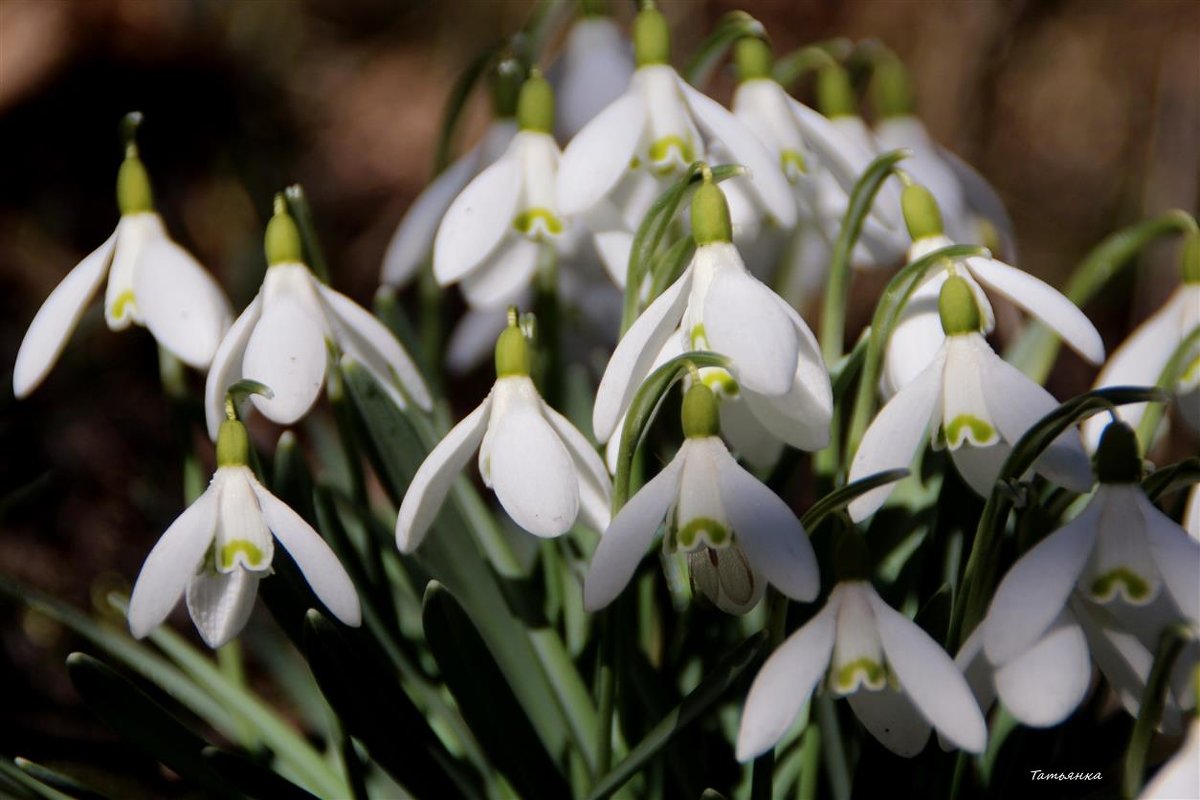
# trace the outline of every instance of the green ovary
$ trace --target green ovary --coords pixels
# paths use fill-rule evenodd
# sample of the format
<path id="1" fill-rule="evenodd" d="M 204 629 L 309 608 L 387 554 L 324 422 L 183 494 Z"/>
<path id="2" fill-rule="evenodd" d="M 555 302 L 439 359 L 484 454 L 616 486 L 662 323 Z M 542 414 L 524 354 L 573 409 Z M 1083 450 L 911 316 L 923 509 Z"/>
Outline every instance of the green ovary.
<path id="1" fill-rule="evenodd" d="M 887 672 L 882 664 L 865 657 L 855 660 L 838 668 L 833 676 L 833 687 L 838 693 L 846 694 L 854 691 L 858 685 L 861 677 L 861 684 L 872 690 L 882 689 L 887 684 Z"/>
<path id="2" fill-rule="evenodd" d="M 541 227 L 544 232 L 556 236 L 561 234 L 563 230 L 563 225 L 560 219 L 550 210 L 543 208 L 532 208 L 521 212 L 514 218 L 513 225 L 522 235 L 540 238 L 542 232 L 534 233 L 535 227 Z M 541 220 L 541 225 L 536 224 Z"/>
<path id="3" fill-rule="evenodd" d="M 238 553 L 242 553 L 244 557 L 243 561 L 249 568 L 256 569 L 263 567 L 264 554 L 260 548 L 248 540 L 234 540 L 227 543 L 220 549 L 219 558 L 220 567 L 225 570 L 231 569 L 235 563 Z"/>
<path id="4" fill-rule="evenodd" d="M 675 541 L 678 547 L 688 551 L 695 549 L 700 542 L 706 542 L 711 547 L 718 548 L 726 546 L 732 539 L 731 533 L 727 527 L 719 521 L 703 517 L 698 517 L 690 520 L 676 532 Z"/>
<path id="5" fill-rule="evenodd" d="M 675 170 L 675 166 L 668 161 L 672 149 L 677 150 L 679 159 L 685 164 L 690 164 L 694 158 L 694 151 L 691 145 L 682 138 L 675 135 L 669 135 L 654 142 L 649 149 L 649 160 L 655 167 L 654 171 L 658 174 L 669 174 Z"/>
<path id="6" fill-rule="evenodd" d="M 1151 599 L 1152 586 L 1143 577 L 1124 567 L 1118 567 L 1099 576 L 1092 583 L 1090 589 L 1092 595 L 1098 602 L 1108 602 L 1120 594 L 1129 603 L 1139 605 L 1146 603 Z"/>
<path id="7" fill-rule="evenodd" d="M 966 440 L 977 446 L 983 446 L 991 444 L 997 440 L 998 436 L 994 427 L 986 421 L 972 415 L 963 414 L 954 418 L 949 424 L 945 425 L 945 440 L 952 449 L 958 448 Z"/>

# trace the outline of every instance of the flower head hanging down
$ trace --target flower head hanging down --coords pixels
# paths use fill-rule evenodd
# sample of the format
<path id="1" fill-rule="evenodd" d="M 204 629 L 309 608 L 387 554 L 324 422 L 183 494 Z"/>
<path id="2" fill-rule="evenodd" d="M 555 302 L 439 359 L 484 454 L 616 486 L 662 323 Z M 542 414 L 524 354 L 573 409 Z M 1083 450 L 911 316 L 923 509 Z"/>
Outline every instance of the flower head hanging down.
<path id="1" fill-rule="evenodd" d="M 320 601 L 344 624 L 358 627 L 362 615 L 355 587 L 327 543 L 298 514 L 264 488 L 247 465 L 248 435 L 242 423 L 232 418 L 223 421 L 217 440 L 217 469 L 208 489 L 174 521 L 148 555 L 135 584 L 129 606 L 130 630 L 139 639 L 163 622 L 185 592 L 188 610 L 204 642 L 216 650 L 240 633 L 252 611 L 259 581 L 270 574 L 275 538 L 288 551 Z"/>
<path id="2" fill-rule="evenodd" d="M 724 107 L 689 86 L 669 64 L 669 34 L 665 17 L 647 2 L 634 21 L 634 47 L 637 66 L 627 91 L 583 128 L 565 149 L 558 175 L 558 195 L 563 214 L 598 214 L 609 218 L 615 205 L 627 227 L 625 250 L 630 235 L 666 182 L 675 179 L 695 161 L 712 160 L 714 148 L 732 161 L 748 168 L 751 174 L 733 181 L 755 210 L 755 216 L 767 216 L 786 230 L 796 223 L 795 202 L 780 167 L 756 137 Z"/>
<path id="3" fill-rule="evenodd" d="M 1172 354 L 1192 332 L 1200 328 L 1200 233 L 1191 233 L 1185 241 L 1181 252 L 1182 282 L 1160 310 L 1143 322 L 1113 354 L 1097 377 L 1095 387 L 1122 385 L 1152 386 L 1157 384 Z M 1177 398 L 1177 407 L 1183 420 L 1196 431 L 1200 431 L 1200 343 L 1186 357 L 1176 385 L 1169 388 Z M 1116 413 L 1123 420 L 1136 428 L 1145 411 L 1145 404 L 1131 404 L 1118 407 Z M 1095 447 L 1105 426 L 1099 417 L 1092 417 L 1084 423 L 1084 435 L 1090 446 Z"/>
<path id="4" fill-rule="evenodd" d="M 731 358 L 730 372 L 716 377 L 745 403 L 753 417 L 776 438 L 801 449 L 816 450 L 827 444 L 833 405 L 830 382 L 813 335 L 796 311 L 748 272 L 731 240 L 730 215 L 720 188 L 707 177 L 692 199 L 692 225 L 697 247 L 692 263 L 678 280 L 651 303 L 619 342 L 599 386 L 593 413 L 593 428 L 598 439 L 605 442 L 614 434 L 640 383 L 663 357 L 696 349 L 711 349 Z"/>
<path id="5" fill-rule="evenodd" d="M 785 641 L 764 663 L 749 691 L 741 721 L 737 743 L 737 759 L 745 762 L 770 749 L 781 739 L 813 692 L 821 687 L 836 696 L 845 696 L 857 717 L 876 739 L 895 754 L 909 758 L 921 752 L 929 738 L 931 726 L 956 746 L 975 754 L 985 750 L 987 726 L 967 683 L 947 653 L 917 625 L 885 603 L 866 578 L 862 552 L 847 555 L 846 550 L 863 550 L 853 533 L 839 548 L 839 570 L 844 577 L 833 589 L 823 609 Z"/>
<path id="6" fill-rule="evenodd" d="M 994 316 L 984 288 L 1010 301 L 1054 330 L 1068 346 L 1086 360 L 1097 365 L 1103 362 L 1105 354 L 1102 338 L 1091 322 L 1077 306 L 1051 286 L 1021 270 L 991 258 L 969 257 L 956 264 L 954 270 L 970 287 L 982 313 L 984 332 L 990 332 L 994 326 Z M 880 387 L 889 397 L 908 384 L 933 361 L 946 338 L 937 314 L 937 299 L 942 287 L 952 272 L 948 268 L 935 266 L 925 274 L 922 282 L 909 297 L 889 340 Z M 928 189 L 918 184 L 910 184 L 903 193 L 904 216 L 913 241 L 908 253 L 911 261 L 954 243 L 944 235 L 939 203 Z"/>
<path id="7" fill-rule="evenodd" d="M 805 530 L 786 504 L 733 459 L 721 438 L 716 396 L 703 382 L 696 380 L 684 396 L 682 418 L 686 439 L 670 463 L 630 499 L 611 522 L 594 553 L 584 589 L 584 607 L 592 612 L 609 604 L 627 584 L 665 517 L 667 529 L 663 542 L 664 552 L 686 552 L 693 589 L 727 613 L 744 613 L 760 601 L 768 581 L 793 600 L 812 601 L 820 588 L 815 556 Z"/>
<path id="8" fill-rule="evenodd" d="M 217 283 L 192 256 L 170 239 L 154 207 L 149 178 L 131 136 L 117 179 L 117 197 L 121 215 L 116 230 L 103 244 L 80 262 L 51 293 L 32 321 L 18 352 L 13 375 L 14 396 L 21 399 L 36 389 L 54 365 L 91 300 L 106 277 L 105 318 L 110 330 L 121 331 L 136 323 L 147 328 L 163 348 L 188 365 L 202 370 L 208 367 L 231 318 L 229 304 Z"/>
<path id="9" fill-rule="evenodd" d="M 497 381 L 482 404 L 459 423 L 433 449 L 417 471 L 402 502 L 396 525 L 397 544 L 402 553 L 412 552 L 419 546 L 457 477 L 473 453 L 479 449 L 479 469 L 485 485 L 494 490 L 504 510 L 524 530 L 541 537 L 556 537 L 568 531 L 580 515 L 586 525 L 602 531 L 609 523 L 611 484 L 601 459 L 587 439 L 564 418 L 542 400 L 530 377 L 531 351 L 512 310 L 509 327 L 499 336 L 495 349 Z"/>
<path id="10" fill-rule="evenodd" d="M 390 331 L 372 315 L 347 297 L 320 283 L 303 261 L 299 233 L 282 197 L 276 197 L 274 215 L 268 225 L 265 239 L 268 267 L 260 292 L 234 323 L 220 344 L 207 378 L 205 395 L 206 415 L 210 435 L 215 438 L 224 414 L 224 396 L 229 387 L 244 377 L 272 388 L 272 398 L 253 396 L 252 401 L 263 415 L 280 425 L 291 425 L 304 416 L 314 404 L 324 383 L 329 360 L 329 344 L 360 362 L 397 404 L 405 408 L 411 401 L 426 411 L 431 405 L 430 394 L 414 363 Z"/>
<path id="11" fill-rule="evenodd" d="M 996 355 L 981 335 L 982 319 L 973 289 L 962 276 L 952 275 L 943 283 L 938 302 L 940 321 L 946 336 L 932 363 L 887 403 L 867 429 L 850 468 L 850 482 L 884 470 L 906 467 L 911 463 L 929 429 L 935 447 L 946 447 L 961 476 L 979 495 L 988 496 L 1011 449 L 1025 432 L 1059 405 L 1049 393 Z M 1056 483 L 1083 492 L 1091 486 L 1091 471 L 1077 431 L 1071 429 L 1057 437 L 1037 460 L 1033 469 Z M 882 505 L 894 487 L 884 486 L 861 495 L 848 506 L 849 514 L 857 522 L 872 514 Z"/>

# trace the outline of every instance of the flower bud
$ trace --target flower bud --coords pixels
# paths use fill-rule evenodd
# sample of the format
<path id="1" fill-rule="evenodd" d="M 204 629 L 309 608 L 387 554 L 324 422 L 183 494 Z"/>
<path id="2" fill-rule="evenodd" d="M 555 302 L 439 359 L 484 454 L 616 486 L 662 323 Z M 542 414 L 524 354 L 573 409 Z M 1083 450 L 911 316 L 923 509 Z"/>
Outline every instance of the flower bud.
<path id="1" fill-rule="evenodd" d="M 522 376 L 526 377 L 530 374 L 531 362 L 531 357 L 528 343 L 523 333 L 519 327 L 513 325 L 506 328 L 498 337 L 495 349 L 495 365 L 497 378 L 513 376 Z"/>
<path id="2" fill-rule="evenodd" d="M 901 199 L 902 212 L 909 234 L 914 241 L 931 236 L 940 235 L 944 232 L 942 217 L 936 200 L 926 187 L 913 183 L 904 188 Z"/>
<path id="3" fill-rule="evenodd" d="M 1130 426 L 1120 421 L 1113 421 L 1106 426 L 1102 434 L 1094 459 L 1094 467 L 1098 480 L 1102 483 L 1134 483 L 1140 481 L 1142 476 L 1142 466 L 1136 434 Z"/>
<path id="4" fill-rule="evenodd" d="M 694 238 L 697 246 L 715 243 L 727 243 L 732 241 L 732 227 L 730 214 L 727 202 L 723 192 L 712 180 L 710 174 L 706 172 L 704 180 L 693 196 L 691 207 L 691 219 Z"/>
<path id="5" fill-rule="evenodd" d="M 718 403 L 712 390 L 702 382 L 697 381 L 688 389 L 683 400 L 681 416 L 683 432 L 687 438 L 704 438 L 718 435 L 720 430 Z"/>
<path id="6" fill-rule="evenodd" d="M 772 52 L 769 44 L 761 38 L 750 36 L 739 39 L 736 43 L 734 57 L 738 78 L 742 82 L 757 79 L 769 79 L 772 75 Z"/>
<path id="7" fill-rule="evenodd" d="M 635 19 L 633 29 L 635 59 L 637 67 L 659 64 L 668 64 L 670 57 L 670 38 L 668 24 L 662 13 L 651 3 L 646 3 Z"/>
<path id="8" fill-rule="evenodd" d="M 979 308 L 972 289 L 963 278 L 957 275 L 951 275 L 944 283 L 939 296 L 938 306 L 942 327 L 947 336 L 980 332 L 982 326 Z"/>
<path id="9" fill-rule="evenodd" d="M 1182 281 L 1187 284 L 1200 284 L 1200 232 L 1193 231 L 1187 234 L 1184 241 L 1181 254 Z"/>
<path id="10" fill-rule="evenodd" d="M 274 214 L 267 225 L 264 241 L 267 262 L 269 266 L 285 263 L 303 263 L 303 254 L 299 230 L 287 210 L 286 201 L 281 193 L 275 197 Z"/>
<path id="11" fill-rule="evenodd" d="M 555 109 L 555 101 L 552 87 L 535 68 L 521 87 L 517 105 L 517 116 L 519 129 L 549 134 L 553 129 Z"/>
<path id="12" fill-rule="evenodd" d="M 126 156 L 119 169 L 116 190 L 118 206 L 122 215 L 154 211 L 153 197 L 148 175 L 139 157 L 136 145 L 131 143 L 126 147 Z"/>
<path id="13" fill-rule="evenodd" d="M 822 114 L 829 118 L 844 116 L 853 116 L 857 114 L 856 98 L 847 71 L 839 65 L 831 64 L 822 68 L 818 74 L 816 90 L 818 107 Z"/>
<path id="14" fill-rule="evenodd" d="M 247 430 L 243 423 L 235 419 L 228 419 L 222 421 L 218 431 L 216 450 L 218 467 L 244 466 L 248 463 L 249 451 L 249 439 Z"/>
<path id="15" fill-rule="evenodd" d="M 881 119 L 911 115 L 914 110 L 914 102 L 911 84 L 907 70 L 901 60 L 895 57 L 887 57 L 882 59 L 875 65 L 871 88 L 874 105 Z"/>

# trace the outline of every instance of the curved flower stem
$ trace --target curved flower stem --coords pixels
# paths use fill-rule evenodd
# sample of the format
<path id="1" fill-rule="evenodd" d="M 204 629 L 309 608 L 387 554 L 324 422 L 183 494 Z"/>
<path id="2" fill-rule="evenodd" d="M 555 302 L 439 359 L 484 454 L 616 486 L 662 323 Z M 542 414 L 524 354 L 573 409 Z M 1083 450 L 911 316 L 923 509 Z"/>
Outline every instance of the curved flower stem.
<path id="1" fill-rule="evenodd" d="M 1135 721 L 1124 763 L 1123 796 L 1129 800 L 1135 799 L 1141 790 L 1146 755 L 1150 741 L 1160 720 L 1168 691 L 1171 672 L 1178 657 L 1185 646 L 1196 636 L 1185 624 L 1176 624 L 1167 628 L 1161 636 L 1142 698 L 1138 716 Z"/>
<path id="2" fill-rule="evenodd" d="M 814 698 L 817 710 L 817 720 L 821 733 L 821 740 L 825 745 L 821 750 L 829 776 L 832 790 L 832 795 L 835 800 L 849 800 L 852 786 L 852 775 L 842 740 L 833 697 L 822 692 Z"/>
<path id="3" fill-rule="evenodd" d="M 540 354 L 540 386 L 544 400 L 553 408 L 561 408 L 565 386 L 565 377 L 562 356 L 562 337 L 563 333 L 558 292 L 558 275 L 557 252 L 552 245 L 541 245 L 539 254 L 535 287 L 534 310 L 537 321 L 537 343 Z"/>
<path id="4" fill-rule="evenodd" d="M 816 720 L 810 720 L 803 735 L 802 746 L 802 766 L 799 778 L 799 785 L 797 794 L 798 800 L 816 800 L 819 774 L 818 769 L 818 763 L 821 752 L 821 740 L 820 727 Z"/>
<path id="5" fill-rule="evenodd" d="M 614 618 L 618 608 L 614 605 L 604 611 L 601 621 L 599 653 L 599 664 L 597 673 L 596 704 L 598 711 L 598 723 L 596 741 L 596 766 L 594 773 L 595 781 L 607 774 L 611 766 L 613 726 L 615 710 L 615 698 L 617 678 L 618 650 L 618 637 L 615 632 L 616 625 Z"/>
<path id="6" fill-rule="evenodd" d="M 183 491 L 185 504 L 189 505 L 197 499 L 206 487 L 204 472 L 195 450 L 191 423 L 202 421 L 189 397 L 183 363 L 179 359 L 160 345 L 158 349 L 160 380 L 171 409 L 172 423 L 176 430 L 183 456 Z"/>
<path id="7" fill-rule="evenodd" d="M 1173 388 L 1190 363 L 1190 359 L 1200 345 L 1200 326 L 1188 334 L 1173 352 L 1159 376 L 1155 386 L 1173 394 Z M 1143 453 L 1147 453 L 1154 442 L 1154 437 L 1165 412 L 1165 407 L 1160 404 L 1151 404 L 1146 408 L 1137 429 L 1137 434 Z"/>

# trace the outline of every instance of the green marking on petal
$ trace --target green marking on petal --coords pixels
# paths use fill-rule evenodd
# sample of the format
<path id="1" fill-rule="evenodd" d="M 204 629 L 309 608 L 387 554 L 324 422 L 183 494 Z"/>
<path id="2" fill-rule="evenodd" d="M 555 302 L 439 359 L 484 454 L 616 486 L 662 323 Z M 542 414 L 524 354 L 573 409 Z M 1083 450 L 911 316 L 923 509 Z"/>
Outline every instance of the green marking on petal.
<path id="1" fill-rule="evenodd" d="M 677 530 L 675 534 L 675 545 L 679 548 L 689 551 L 696 549 L 701 543 L 706 543 L 711 547 L 719 548 L 728 544 L 732 540 L 732 535 L 728 528 L 719 521 L 704 517 L 697 517 L 692 519 L 685 525 Z"/>
<path id="2" fill-rule="evenodd" d="M 718 369 L 702 371 L 702 383 L 714 392 L 730 398 L 737 397 L 740 392 L 739 384 L 727 371 Z"/>
<path id="3" fill-rule="evenodd" d="M 951 449 L 956 449 L 963 445 L 965 440 L 976 446 L 987 446 L 995 443 L 999 437 L 994 427 L 988 422 L 970 414 L 963 414 L 954 418 L 945 428 L 944 434 L 945 440 Z"/>
<path id="4" fill-rule="evenodd" d="M 693 327 L 689 333 L 689 340 L 693 350 L 702 350 L 707 348 L 707 340 L 704 325 L 699 323 Z"/>
<path id="5" fill-rule="evenodd" d="M 790 182 L 795 182 L 807 172 L 806 165 L 806 161 L 802 153 L 792 150 L 783 150 L 780 155 L 781 168 Z"/>
<path id="6" fill-rule="evenodd" d="M 1135 605 L 1143 605 L 1152 599 L 1151 584 L 1141 576 L 1126 567 L 1118 567 L 1097 577 L 1091 584 L 1090 591 L 1094 599 L 1102 603 L 1109 602 L 1120 594 L 1126 602 Z"/>
<path id="7" fill-rule="evenodd" d="M 523 211 L 516 216 L 513 221 L 513 226 L 525 236 L 540 240 L 544 235 L 559 236 L 563 231 L 564 227 L 562 221 L 550 210 L 539 207 L 534 207 Z"/>
<path id="8" fill-rule="evenodd" d="M 881 690 L 887 683 L 887 672 L 884 665 L 869 658 L 863 657 L 841 666 L 831 676 L 834 690 L 841 694 L 848 694 L 854 692 L 860 685 L 872 690 Z"/>
<path id="9" fill-rule="evenodd" d="M 115 298 L 110 308 L 110 316 L 114 319 L 118 320 L 123 319 L 131 313 L 131 307 L 136 307 L 136 299 L 133 290 L 129 289 L 122 292 Z"/>
<path id="10" fill-rule="evenodd" d="M 262 569 L 267 565 L 263 563 L 265 555 L 258 546 L 247 540 L 234 540 L 225 544 L 220 550 L 219 561 L 222 569 L 227 570 L 232 568 L 239 553 L 243 555 L 242 561 L 249 569 Z"/>
<path id="11" fill-rule="evenodd" d="M 676 169 L 676 165 L 671 162 L 671 150 L 677 151 L 678 161 L 685 165 L 690 164 L 694 159 L 694 151 L 692 145 L 679 136 L 675 135 L 669 135 L 654 142 L 651 146 L 648 153 L 650 160 L 655 167 L 655 172 L 659 174 L 668 174 Z"/>
<path id="12" fill-rule="evenodd" d="M 1200 356 L 1196 356 L 1181 374 L 1177 383 L 1177 387 L 1181 392 L 1190 390 L 1200 383 Z"/>

